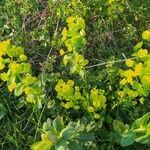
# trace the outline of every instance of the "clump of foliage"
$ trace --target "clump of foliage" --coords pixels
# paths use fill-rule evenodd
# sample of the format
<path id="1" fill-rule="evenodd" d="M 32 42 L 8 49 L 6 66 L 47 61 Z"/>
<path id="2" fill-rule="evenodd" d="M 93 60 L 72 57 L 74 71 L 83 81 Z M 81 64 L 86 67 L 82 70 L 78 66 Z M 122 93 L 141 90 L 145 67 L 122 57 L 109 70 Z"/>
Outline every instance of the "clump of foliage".
<path id="1" fill-rule="evenodd" d="M 135 142 L 136 142 L 144 144 L 150 144 L 150 113 L 146 113 L 144 116 L 136 120 L 131 126 L 130 128 L 129 125 L 125 125 L 121 122 L 117 120 L 114 120 L 113 124 L 114 128 L 114 129 L 120 136 L 120 141 L 122 146 L 128 146 L 134 143 Z"/>
<path id="2" fill-rule="evenodd" d="M 27 62 L 27 57 L 24 53 L 24 49 L 22 47 L 18 47 L 10 44 L 10 40 L 8 40 L 0 43 L 0 71 L 1 69 L 0 77 L 3 82 L 7 82 L 7 86 L 9 91 L 12 92 L 14 91 L 14 95 L 17 96 L 21 96 L 19 95 L 25 94 L 26 100 L 31 103 L 38 104 L 40 108 L 41 106 L 41 101 L 44 96 L 43 92 L 42 91 L 41 84 L 40 82 L 36 77 L 32 76 L 31 69 L 31 64 Z"/>
<path id="3" fill-rule="evenodd" d="M 44 123 L 43 126 L 41 137 L 42 141 L 38 142 L 33 145 L 31 149 L 36 150 L 42 149 L 44 150 L 55 149 L 53 150 L 62 149 L 68 149 L 73 150 L 78 149 L 80 150 L 83 146 L 84 144 L 82 143 L 89 141 L 94 140 L 94 136 L 90 132 L 94 126 L 91 124 L 87 125 L 89 126 L 85 126 L 85 125 L 80 123 L 80 121 L 76 122 L 78 123 L 70 122 L 66 127 L 64 124 L 63 119 L 59 116 L 56 117 L 52 123 L 50 119 L 47 119 L 47 122 Z"/>

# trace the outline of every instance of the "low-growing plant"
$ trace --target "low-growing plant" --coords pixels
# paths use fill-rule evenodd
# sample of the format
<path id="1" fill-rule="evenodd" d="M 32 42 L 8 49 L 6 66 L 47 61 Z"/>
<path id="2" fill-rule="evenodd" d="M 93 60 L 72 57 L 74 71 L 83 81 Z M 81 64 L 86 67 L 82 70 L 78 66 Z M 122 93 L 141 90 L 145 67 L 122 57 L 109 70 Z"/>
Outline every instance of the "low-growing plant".
<path id="1" fill-rule="evenodd" d="M 83 49 L 86 43 L 85 36 L 85 30 L 84 32 L 85 27 L 85 23 L 83 19 L 79 17 L 69 17 L 67 20 L 68 25 L 68 29 L 66 28 L 63 29 L 62 34 L 62 40 L 65 44 L 66 48 L 67 46 L 67 51 L 64 51 L 62 48 L 60 51 L 60 55 L 64 55 L 63 57 L 63 61 L 64 65 L 68 65 L 69 63 L 70 68 L 70 72 L 73 73 L 78 73 L 83 77 L 85 72 L 84 67 L 85 66 L 88 64 L 88 60 L 84 58 L 85 57 L 81 54 L 79 53 L 83 53 Z"/>
<path id="2" fill-rule="evenodd" d="M 39 108 L 41 108 L 41 101 L 44 97 L 44 96 L 41 85 L 41 81 L 36 78 L 37 77 L 32 76 L 31 68 L 31 64 L 27 61 L 27 57 L 24 53 L 24 49 L 22 47 L 18 47 L 10 44 L 10 40 L 8 40 L 0 43 L 0 72 L 1 70 L 0 77 L 2 82 L 6 82 L 9 92 L 14 92 L 14 95 L 18 97 L 24 94 L 26 98 L 26 101 L 31 103 L 38 104 Z"/>
<path id="3" fill-rule="evenodd" d="M 120 70 L 120 75 L 122 78 L 120 82 L 120 84 L 122 87 L 123 88 L 121 92 L 120 90 L 118 93 L 120 96 L 121 100 L 125 100 L 126 101 L 127 99 L 133 103 L 134 104 L 138 103 L 138 100 L 142 105 L 144 102 L 145 98 L 149 96 L 150 82 L 150 56 L 148 52 L 148 49 L 142 48 L 143 43 L 144 41 L 143 42 L 139 42 L 134 48 L 134 52 L 135 51 L 132 55 L 135 59 L 128 59 L 126 60 L 126 64 L 128 68 L 128 70 Z M 149 41 L 150 36 L 150 32 L 147 30 L 148 31 L 144 31 L 142 36 L 143 38 L 143 40 Z"/>
<path id="4" fill-rule="evenodd" d="M 123 146 L 128 146 L 134 143 L 135 142 L 143 144 L 150 144 L 150 112 L 148 113 L 147 113 L 143 116 L 135 121 L 131 126 L 131 128 L 129 125 L 125 124 L 125 125 L 121 122 L 118 120 L 114 120 L 113 123 L 114 130 L 120 135 L 120 144 Z"/>
<path id="5" fill-rule="evenodd" d="M 49 119 L 47 119 L 47 120 L 43 125 L 41 137 L 42 141 L 38 142 L 33 145 L 32 145 L 31 149 L 36 150 L 42 150 L 40 149 L 47 150 L 51 150 L 49 149 L 56 150 L 62 149 L 65 150 L 69 149 L 72 150 L 79 150 L 83 148 L 84 144 L 85 143 L 89 141 L 93 141 L 95 138 L 92 133 L 89 132 L 94 128 L 92 127 L 94 127 L 92 123 L 86 126 L 85 125 L 80 123 L 80 121 L 76 122 L 78 123 L 71 122 L 66 126 L 64 125 L 63 118 L 59 116 L 58 116 L 52 121 Z"/>

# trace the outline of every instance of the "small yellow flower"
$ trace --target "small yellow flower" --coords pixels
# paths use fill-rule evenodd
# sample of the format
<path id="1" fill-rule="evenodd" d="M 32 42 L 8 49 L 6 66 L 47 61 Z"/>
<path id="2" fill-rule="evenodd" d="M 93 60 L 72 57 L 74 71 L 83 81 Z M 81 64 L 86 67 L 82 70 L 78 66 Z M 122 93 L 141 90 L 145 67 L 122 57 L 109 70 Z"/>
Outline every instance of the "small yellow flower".
<path id="1" fill-rule="evenodd" d="M 27 56 L 25 54 L 21 54 L 23 55 L 20 55 L 20 60 L 23 61 L 27 60 Z"/>
<path id="2" fill-rule="evenodd" d="M 80 99 L 81 95 L 81 93 L 76 91 L 74 94 L 75 99 Z"/>
<path id="3" fill-rule="evenodd" d="M 16 82 L 14 82 L 9 85 L 8 86 L 8 90 L 11 92 L 15 89 L 17 85 Z"/>
<path id="4" fill-rule="evenodd" d="M 143 57 L 147 56 L 148 54 L 148 53 L 147 49 L 140 49 L 137 53 L 138 57 L 142 58 Z"/>
<path id="5" fill-rule="evenodd" d="M 65 55 L 63 59 L 64 66 L 65 65 L 67 64 L 69 60 L 67 56 Z"/>
<path id="6" fill-rule="evenodd" d="M 12 71 L 13 71 L 17 70 L 20 66 L 20 64 L 18 64 L 14 62 L 15 63 L 10 63 L 9 66 Z"/>
<path id="7" fill-rule="evenodd" d="M 62 48 L 59 52 L 61 56 L 65 54 L 64 50 Z"/>
<path id="8" fill-rule="evenodd" d="M 0 78 L 4 81 L 8 81 L 8 75 L 5 73 L 1 73 L 0 76 Z"/>
<path id="9" fill-rule="evenodd" d="M 149 74 L 145 74 L 140 78 L 142 83 L 142 84 L 150 87 L 150 75 Z"/>
<path id="10" fill-rule="evenodd" d="M 66 40 L 67 34 L 67 30 L 64 26 L 62 33 L 63 37 L 62 36 L 62 41 Z"/>
<path id="11" fill-rule="evenodd" d="M 0 70 L 4 69 L 5 65 L 1 63 L 0 64 Z"/>
<path id="12" fill-rule="evenodd" d="M 53 145 L 52 140 L 50 140 L 49 136 L 49 132 L 45 132 L 47 133 L 41 135 L 41 138 L 43 142 L 44 140 L 45 144 L 50 145 L 49 147 L 51 147 L 52 143 Z M 46 149 L 50 149 L 52 148 L 48 148 Z M 44 147 L 44 149 L 45 149 L 45 148 Z"/>
<path id="13" fill-rule="evenodd" d="M 27 94 L 26 101 L 30 103 L 35 103 L 35 96 L 33 94 L 29 94 L 28 96 Z"/>
<path id="14" fill-rule="evenodd" d="M 124 76 L 127 78 L 135 76 L 134 75 L 134 74 L 133 70 L 129 69 L 129 70 L 124 71 Z"/>
<path id="15" fill-rule="evenodd" d="M 31 94 L 32 94 L 32 88 L 28 87 L 27 86 L 24 90 L 24 91 L 26 95 Z"/>
<path id="16" fill-rule="evenodd" d="M 74 51 L 73 50 L 72 46 L 68 46 L 67 50 L 70 52 Z"/>
<path id="17" fill-rule="evenodd" d="M 94 108 L 91 106 L 88 107 L 88 112 L 94 112 Z"/>
<path id="18" fill-rule="evenodd" d="M 133 78 L 132 77 L 128 77 L 127 79 L 127 83 L 131 83 L 132 85 L 133 81 Z"/>
<path id="19" fill-rule="evenodd" d="M 135 71 L 134 72 L 136 76 L 137 76 L 141 74 L 142 67 L 142 63 L 140 63 L 135 66 Z"/>
<path id="20" fill-rule="evenodd" d="M 96 113 L 94 116 L 95 119 L 99 119 L 100 117 L 100 115 Z"/>
<path id="21" fill-rule="evenodd" d="M 67 109 L 68 109 L 72 108 L 70 107 L 70 103 L 68 102 L 63 106 Z"/>
<path id="22" fill-rule="evenodd" d="M 125 78 L 121 80 L 120 83 L 122 85 L 126 84 L 127 82 L 127 80 Z"/>
<path id="23" fill-rule="evenodd" d="M 121 98 L 125 97 L 124 96 L 124 92 L 122 91 L 118 91 L 118 96 Z"/>
<path id="24" fill-rule="evenodd" d="M 5 40 L 7 41 L 0 42 L 0 56 L 4 55 L 7 49 L 10 44 L 10 40 Z"/>
<path id="25" fill-rule="evenodd" d="M 145 41 L 146 40 L 150 41 L 150 30 L 147 30 L 143 32 L 142 37 Z"/>
<path id="26" fill-rule="evenodd" d="M 126 64 L 128 67 L 132 67 L 134 62 L 134 61 L 130 59 L 128 59 L 126 60 Z"/>
<path id="27" fill-rule="evenodd" d="M 74 85 L 74 81 L 72 80 L 68 80 L 67 83 L 69 86 L 73 87 Z"/>
<path id="28" fill-rule="evenodd" d="M 67 23 L 69 24 L 73 24 L 75 19 L 75 18 L 71 16 L 67 18 Z"/>

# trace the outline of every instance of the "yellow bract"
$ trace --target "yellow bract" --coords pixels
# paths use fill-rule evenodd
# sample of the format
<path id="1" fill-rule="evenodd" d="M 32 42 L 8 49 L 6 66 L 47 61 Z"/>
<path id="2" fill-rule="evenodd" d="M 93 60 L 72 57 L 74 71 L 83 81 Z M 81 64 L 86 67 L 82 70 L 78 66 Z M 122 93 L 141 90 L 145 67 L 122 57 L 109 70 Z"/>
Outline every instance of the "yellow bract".
<path id="1" fill-rule="evenodd" d="M 0 62 L 0 70 L 4 69 L 5 65 Z"/>
<path id="2" fill-rule="evenodd" d="M 128 59 L 126 60 L 126 64 L 128 67 L 132 67 L 134 62 L 134 61 L 130 59 Z"/>
<path id="3" fill-rule="evenodd" d="M 147 30 L 143 32 L 142 37 L 145 41 L 146 40 L 150 41 L 150 30 Z"/>
<path id="4" fill-rule="evenodd" d="M 89 106 L 88 109 L 89 112 L 94 112 L 95 111 L 93 107 Z"/>
<path id="5" fill-rule="evenodd" d="M 20 60 L 24 61 L 27 60 L 27 56 L 25 54 L 21 54 L 23 55 L 20 55 Z"/>
<path id="6" fill-rule="evenodd" d="M 12 71 L 14 71 L 18 69 L 19 69 L 20 66 L 21 65 L 14 62 L 12 63 L 10 63 L 9 66 Z"/>
<path id="7" fill-rule="evenodd" d="M 120 81 L 120 84 L 123 85 L 127 83 L 132 83 L 133 81 L 133 77 L 135 76 L 135 72 L 134 74 L 133 70 L 129 69 L 129 70 L 122 71 L 121 74 L 123 77 L 126 77 Z"/>
<path id="8" fill-rule="evenodd" d="M 35 105 L 35 96 L 32 94 L 28 94 L 26 98 L 26 101 L 30 103 L 34 103 Z"/>
<path id="9" fill-rule="evenodd" d="M 90 98 L 94 107 L 97 108 L 102 109 L 100 108 L 105 108 L 106 106 L 105 102 L 106 104 L 106 97 L 101 93 L 102 92 L 98 89 L 95 88 L 91 90 Z"/>
<path id="10" fill-rule="evenodd" d="M 127 82 L 127 80 L 125 78 L 121 80 L 120 83 L 122 85 L 126 84 Z"/>
<path id="11" fill-rule="evenodd" d="M 100 117 L 100 115 L 96 113 L 94 116 L 95 119 L 99 119 Z"/>
<path id="12" fill-rule="evenodd" d="M 74 51 L 73 50 L 72 46 L 68 46 L 67 50 L 70 52 Z"/>
<path id="13" fill-rule="evenodd" d="M 17 85 L 16 82 L 14 82 L 9 85 L 8 86 L 8 90 L 11 92 L 15 89 Z"/>
<path id="14" fill-rule="evenodd" d="M 26 95 L 31 94 L 32 94 L 32 88 L 28 87 L 27 86 L 24 90 L 25 94 L 28 94 Z"/>
<path id="15" fill-rule="evenodd" d="M 1 72 L 0 77 L 3 81 L 7 81 L 9 79 L 7 74 L 6 73 L 2 73 Z"/>
<path id="16" fill-rule="evenodd" d="M 7 49 L 10 44 L 10 40 L 5 40 L 7 41 L 0 42 L 0 56 L 4 55 Z"/>
<path id="17" fill-rule="evenodd" d="M 73 24 L 75 20 L 75 18 L 71 16 L 67 18 L 67 23 L 69 24 Z"/>
<path id="18" fill-rule="evenodd" d="M 65 54 L 64 50 L 62 48 L 59 52 L 61 56 Z"/>
<path id="19" fill-rule="evenodd" d="M 118 91 L 118 96 L 121 98 L 123 98 L 125 94 L 123 91 Z"/>
<path id="20" fill-rule="evenodd" d="M 22 47 L 18 47 L 13 45 L 10 45 L 10 40 L 6 40 L 8 41 L 0 42 L 0 68 L 1 74 L 0 72 L 0 77 L 2 81 L 7 81 L 7 86 L 9 91 L 12 92 L 14 91 L 14 95 L 16 96 L 20 96 L 21 94 L 25 93 L 26 99 L 28 102 L 35 103 L 38 101 L 38 106 L 40 109 L 41 105 L 40 98 L 41 100 L 44 96 L 44 95 L 40 86 L 41 86 L 40 81 L 36 80 L 38 79 L 29 74 L 31 73 L 30 66 L 31 66 L 30 63 L 26 63 L 27 57 L 24 53 L 24 49 Z M 5 72 L 1 70 L 3 70 L 6 65 Z M 29 84 L 30 86 L 30 87 L 28 86 Z"/>
<path id="21" fill-rule="evenodd" d="M 147 49 L 140 49 L 137 53 L 138 57 L 142 58 L 143 57 L 147 56 L 148 54 L 148 53 Z"/>
<path id="22" fill-rule="evenodd" d="M 137 76 L 141 74 L 142 67 L 142 63 L 140 63 L 136 65 L 135 68 L 135 72 L 134 70 L 135 76 Z"/>
<path id="23" fill-rule="evenodd" d="M 67 30 L 64 26 L 62 33 L 63 37 L 62 38 L 63 41 L 66 40 L 67 34 Z"/>

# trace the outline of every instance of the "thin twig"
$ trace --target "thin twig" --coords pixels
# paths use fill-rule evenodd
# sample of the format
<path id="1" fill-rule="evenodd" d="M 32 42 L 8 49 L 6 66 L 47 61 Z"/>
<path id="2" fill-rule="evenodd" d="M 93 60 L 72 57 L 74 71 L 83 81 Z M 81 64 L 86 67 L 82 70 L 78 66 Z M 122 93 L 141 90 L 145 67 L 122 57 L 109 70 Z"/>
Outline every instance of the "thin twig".
<path id="1" fill-rule="evenodd" d="M 112 64 L 120 62 L 125 62 L 127 59 L 121 59 L 123 60 L 118 60 L 114 61 L 116 60 L 112 61 L 111 61 L 100 63 L 93 65 L 85 67 L 86 68 L 91 68 L 99 66 L 107 65 L 108 64 Z M 133 60 L 138 58 L 136 57 L 132 57 L 134 58 L 128 58 L 128 59 L 132 59 Z"/>

